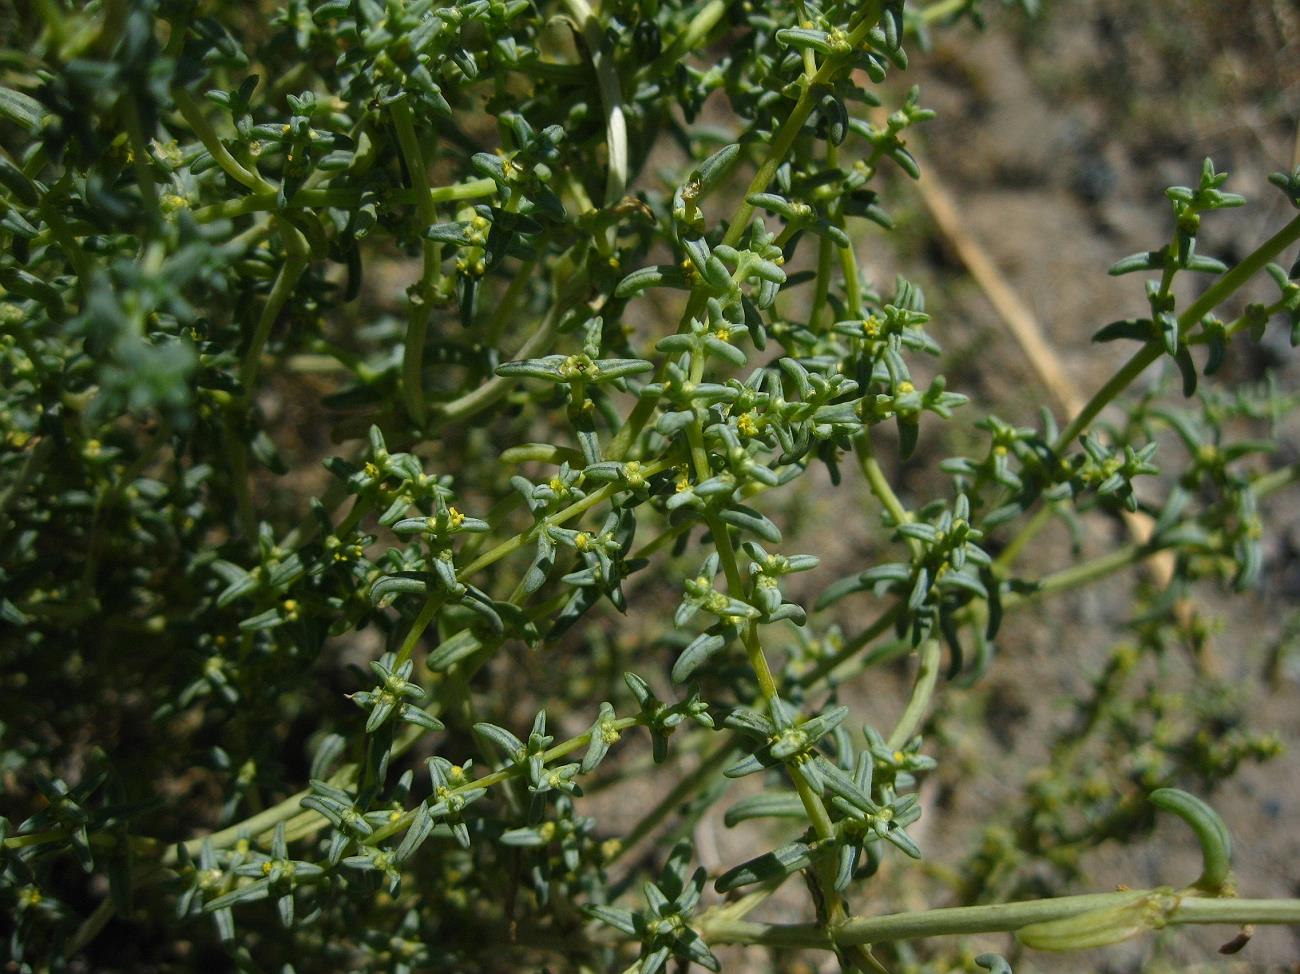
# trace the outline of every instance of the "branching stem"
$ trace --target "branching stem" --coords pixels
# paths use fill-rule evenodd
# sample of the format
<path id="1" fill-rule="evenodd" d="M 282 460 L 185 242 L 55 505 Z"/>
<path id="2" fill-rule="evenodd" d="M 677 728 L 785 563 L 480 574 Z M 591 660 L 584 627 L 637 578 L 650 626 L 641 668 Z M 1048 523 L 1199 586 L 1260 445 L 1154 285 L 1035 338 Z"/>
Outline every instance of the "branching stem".
<path id="1" fill-rule="evenodd" d="M 1029 901 L 852 918 L 833 930 L 810 924 L 785 925 L 721 919 L 701 921 L 701 933 L 710 944 L 759 944 L 782 947 L 830 948 L 850 944 L 870 944 L 927 937 L 1014 931 L 1031 924 L 1074 917 L 1097 910 L 1129 904 L 1161 891 L 1144 890 L 1070 896 Z M 1171 924 L 1300 924 L 1300 900 L 1255 900 L 1182 896 L 1164 921 Z"/>

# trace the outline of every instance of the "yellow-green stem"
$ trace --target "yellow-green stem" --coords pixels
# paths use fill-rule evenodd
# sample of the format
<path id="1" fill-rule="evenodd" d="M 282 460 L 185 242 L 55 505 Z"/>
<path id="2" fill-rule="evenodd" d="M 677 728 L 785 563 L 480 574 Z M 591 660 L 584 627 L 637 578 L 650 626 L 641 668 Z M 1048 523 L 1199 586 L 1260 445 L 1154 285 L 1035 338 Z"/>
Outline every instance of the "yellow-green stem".
<path id="1" fill-rule="evenodd" d="M 426 413 L 423 386 L 423 360 L 428 324 L 440 274 L 441 246 L 428 239 L 422 239 L 422 273 L 410 295 L 410 308 L 403 355 L 403 388 L 408 414 L 418 428 L 424 428 Z M 403 97 L 391 104 L 390 111 L 399 145 L 416 198 L 418 212 L 426 230 L 437 222 L 425 161 L 408 101 Z"/>
<path id="2" fill-rule="evenodd" d="M 940 662 L 941 648 L 938 640 L 928 639 L 922 644 L 916 681 L 908 703 L 903 714 L 887 740 L 888 747 L 896 750 L 905 746 L 916 733 L 923 721 L 936 685 Z"/>
<path id="3" fill-rule="evenodd" d="M 1300 237 L 1300 215 L 1292 220 L 1240 262 L 1220 277 L 1178 317 L 1180 339 L 1199 323 L 1203 317 L 1238 290 Z M 1073 443 L 1086 430 L 1097 415 L 1163 353 L 1163 346 L 1159 341 L 1148 343 L 1136 352 L 1089 401 L 1080 412 L 1060 434 L 1053 445 L 1053 451 L 1059 454 Z"/>
<path id="4" fill-rule="evenodd" d="M 274 195 L 276 189 L 256 172 L 249 169 L 232 156 L 215 130 L 203 115 L 201 109 L 187 91 L 177 87 L 173 92 L 174 101 L 186 122 L 199 138 L 218 165 L 233 179 L 254 192 Z"/>
<path id="5" fill-rule="evenodd" d="M 241 364 L 240 379 L 246 396 L 251 396 L 253 384 L 260 366 L 261 356 L 273 326 L 284 306 L 297 284 L 308 263 L 307 247 L 299 231 L 286 221 L 277 220 L 286 248 L 286 257 L 278 272 L 258 320 Z"/>
<path id="6" fill-rule="evenodd" d="M 1031 924 L 1064 919 L 1099 910 L 1137 903 L 1149 896 L 1166 896 L 1170 893 L 1158 890 L 1133 890 L 1107 893 L 1078 895 L 1011 903 L 939 909 L 868 917 L 855 917 L 831 930 L 811 924 L 785 925 L 706 917 L 697 926 L 709 944 L 761 944 L 770 946 L 830 949 L 850 944 L 861 945 L 938 936 L 966 935 L 1017 930 Z M 1300 924 L 1300 900 L 1256 900 L 1183 896 L 1163 919 L 1165 924 Z"/>

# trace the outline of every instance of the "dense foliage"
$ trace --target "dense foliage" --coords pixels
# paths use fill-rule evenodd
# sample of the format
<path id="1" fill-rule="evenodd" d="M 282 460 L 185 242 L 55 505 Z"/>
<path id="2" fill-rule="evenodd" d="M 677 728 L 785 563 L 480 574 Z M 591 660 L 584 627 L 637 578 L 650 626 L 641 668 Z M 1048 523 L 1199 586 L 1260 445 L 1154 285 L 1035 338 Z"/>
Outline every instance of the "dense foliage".
<path id="1" fill-rule="evenodd" d="M 1170 188 L 1171 222 L 1112 272 L 1146 274 L 1146 311 L 1097 333 L 1138 349 L 1078 415 L 1022 428 L 979 410 L 933 371 L 939 345 L 920 290 L 904 279 L 877 287 L 855 249 L 891 228 L 887 178 L 919 176 L 905 138 L 932 115 L 898 78 L 934 28 L 980 13 L 976 4 L 829 3 L 343 0 L 273 4 L 45 0 L 11 17 L 0 75 L 0 721 L 4 848 L 0 886 L 12 970 L 347 970 L 718 969 L 724 943 L 834 951 L 848 971 L 976 964 L 941 938 L 922 954 L 898 943 L 918 936 L 1015 930 L 1031 949 L 1095 947 L 1178 922 L 1298 922 L 1300 903 L 1236 899 L 1223 821 L 1195 797 L 1278 746 L 1205 682 L 1194 708 L 1164 692 L 1169 662 L 1198 634 L 1185 600 L 1195 584 L 1250 588 L 1261 573 L 1259 498 L 1292 484 L 1297 468 L 1270 463 L 1270 443 L 1240 435 L 1286 399 L 1277 389 L 1226 396 L 1197 389 L 1242 344 L 1280 326 L 1300 341 L 1299 216 L 1230 267 L 1211 255 L 1214 211 L 1245 204 L 1208 159 L 1189 185 Z M 883 863 L 921 858 L 919 782 L 945 760 L 945 736 L 921 738 L 935 697 L 998 666 L 997 637 L 1006 612 L 1160 557 L 1173 567 L 1164 593 L 1143 602 L 1050 764 L 954 875 L 952 911 L 889 916 L 871 890 Z M 1187 886 L 1032 900 L 1077 888 L 1082 851 L 1148 829 L 1157 806 L 1187 819 L 1204 849 L 1204 872 Z M 865 481 L 880 510 L 862 513 L 889 554 L 842 577 L 783 533 L 785 497 L 802 476 Z M 1135 541 L 1041 578 L 1018 571 L 1015 559 L 1050 520 L 1094 511 L 1130 519 Z M 979 448 L 942 464 L 943 488 L 909 511 L 890 474 L 928 428 L 950 420 Z M 840 701 L 868 669 L 915 654 L 915 685 L 890 727 Z M 692 846 L 692 825 L 720 802 L 761 854 L 708 874 Z M 805 924 L 755 922 L 767 896 L 804 889 Z M 1180 377 L 1182 394 L 1124 399 L 1132 380 L 1158 363 Z M 1271 279 L 1272 297 L 1227 316 L 1236 291 Z M 1300 207 L 1300 170 L 1273 180 Z"/>

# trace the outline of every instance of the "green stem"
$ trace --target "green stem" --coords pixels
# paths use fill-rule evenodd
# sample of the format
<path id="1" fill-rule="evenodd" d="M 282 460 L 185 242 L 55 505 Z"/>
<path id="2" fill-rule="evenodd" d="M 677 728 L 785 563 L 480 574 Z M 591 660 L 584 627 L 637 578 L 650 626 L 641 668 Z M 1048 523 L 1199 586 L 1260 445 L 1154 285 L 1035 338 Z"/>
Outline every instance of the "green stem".
<path id="1" fill-rule="evenodd" d="M 905 746 L 917 732 L 924 718 L 934 691 L 940 666 L 941 647 L 938 640 L 930 639 L 925 642 L 921 649 L 917 679 L 907 706 L 887 741 L 888 747 L 896 750 Z"/>
<path id="2" fill-rule="evenodd" d="M 354 530 L 364 515 L 373 509 L 375 499 L 373 493 L 367 493 L 357 497 L 347 515 L 334 530 L 334 534 L 340 538 L 344 538 Z"/>
<path id="3" fill-rule="evenodd" d="M 3 840 L 3 849 L 18 849 L 65 840 L 68 834 L 65 828 L 8 836 Z"/>
<path id="4" fill-rule="evenodd" d="M 881 614 L 873 623 L 831 655 L 819 661 L 817 665 L 799 678 L 799 685 L 806 688 L 814 686 L 893 626 L 903 603 L 896 603 Z"/>
<path id="5" fill-rule="evenodd" d="M 232 199 L 224 200 L 193 210 L 192 215 L 198 223 L 204 224 L 223 219 L 228 219 L 261 211 L 270 211 L 276 209 L 276 201 L 274 196 L 248 195 Z"/>
<path id="6" fill-rule="evenodd" d="M 457 579 L 464 581 L 482 569 L 491 565 L 524 546 L 533 537 L 533 529 L 529 528 L 491 549 L 457 572 Z M 416 643 L 433 620 L 442 602 L 441 596 L 430 595 L 408 633 L 399 652 L 398 665 L 410 656 Z M 551 524 L 560 525 L 607 500 L 621 489 L 615 484 L 608 484 L 549 517 Z M 643 476 L 652 476 L 671 465 L 667 460 L 644 467 Z"/>
<path id="7" fill-rule="evenodd" d="M 164 49 L 164 56 L 170 59 L 177 58 L 182 52 L 189 24 L 193 11 L 181 5 L 175 11 L 175 19 L 170 22 L 170 33 Z"/>
<path id="8" fill-rule="evenodd" d="M 685 29 L 660 54 L 657 58 L 637 73 L 637 78 L 660 76 L 677 65 L 685 55 L 700 46 L 721 20 L 730 5 L 728 0 L 712 0 L 699 10 Z"/>
<path id="9" fill-rule="evenodd" d="M 490 178 L 484 177 L 455 184 L 430 189 L 428 193 L 430 201 L 434 203 L 464 201 L 474 199 L 490 198 L 496 194 L 497 190 L 495 181 Z"/>
<path id="10" fill-rule="evenodd" d="M 757 622 L 751 621 L 745 627 L 742 639 L 749 663 L 758 681 L 760 692 L 766 702 L 769 712 L 775 714 L 778 697 L 778 691 L 759 638 Z M 745 588 L 727 526 L 715 514 L 708 514 L 705 519 L 714 540 L 730 594 L 735 598 L 742 598 Z M 821 798 L 800 775 L 789 774 L 812 827 L 820 839 L 832 839 L 835 834 L 834 826 Z M 831 922 L 838 922 L 846 916 L 843 900 L 834 890 L 834 865 L 827 859 L 816 866 L 817 879 Z"/>
<path id="11" fill-rule="evenodd" d="M 507 323 L 515 316 L 516 310 L 537 264 L 537 257 L 523 263 L 517 270 L 513 278 L 498 303 L 493 313 L 484 336 L 484 342 L 489 347 L 499 347 Z"/>
<path id="12" fill-rule="evenodd" d="M 418 429 L 425 427 L 426 411 L 423 389 L 423 360 L 429 320 L 440 271 L 441 246 L 425 238 L 422 242 L 423 263 L 421 276 L 410 298 L 410 309 L 403 356 L 402 379 L 408 413 Z M 415 193 L 419 215 L 425 226 L 429 227 L 437 223 L 437 214 L 432 200 L 427 168 L 408 101 L 404 98 L 392 103 L 390 110 L 404 162 Z"/>
<path id="13" fill-rule="evenodd" d="M 1050 522 L 1056 513 L 1056 503 L 1048 502 L 1035 513 L 1008 543 L 995 561 L 995 569 L 1006 570 L 1013 564 L 1025 546 L 1037 536 Z"/>
<path id="14" fill-rule="evenodd" d="M 791 150 L 814 106 L 811 86 L 806 86 L 790 114 L 778 129 L 759 168 L 749 184 L 728 228 L 722 242 L 731 247 L 737 246 L 748 227 L 754 213 L 754 207 L 746 201 L 748 197 L 765 192 L 771 181 Z M 819 76 L 826 70 L 824 66 Z M 827 65 L 834 63 L 828 60 Z"/>
<path id="15" fill-rule="evenodd" d="M 1161 548 L 1147 544 L 1131 543 L 1099 557 L 1078 563 L 1041 577 L 1034 592 L 1021 596 L 1011 593 L 1004 600 L 1004 608 L 1081 586 L 1105 577 L 1123 568 L 1136 563 L 1156 553 Z"/>
<path id="16" fill-rule="evenodd" d="M 429 594 L 412 625 L 398 652 L 394 665 L 395 670 L 408 660 L 423 633 L 431 623 L 446 599 L 439 593 Z"/>
<path id="17" fill-rule="evenodd" d="M 280 210 L 278 195 L 273 189 L 211 204 L 192 211 L 196 220 L 201 223 L 255 213 Z M 347 187 L 303 188 L 298 190 L 287 202 L 291 209 L 329 207 L 354 208 L 362 202 L 361 191 Z M 496 194 L 496 183 L 489 178 L 480 178 L 427 190 L 427 198 L 432 204 L 487 198 Z M 388 198 L 397 203 L 416 204 L 424 197 L 415 189 L 400 189 L 389 194 Z"/>
<path id="18" fill-rule="evenodd" d="M 1144 890 L 1078 895 L 1012 903 L 938 909 L 865 918 L 854 917 L 832 931 L 812 924 L 782 925 L 724 919 L 702 919 L 697 928 L 710 944 L 752 944 L 829 949 L 837 945 L 856 944 L 861 945 L 929 937 L 1014 931 L 1031 924 L 1059 920 L 1102 909 L 1124 906 L 1160 892 Z M 1300 924 L 1300 900 L 1271 900 L 1223 899 L 1183 896 L 1165 917 L 1166 924 Z"/>
<path id="19" fill-rule="evenodd" d="M 289 821 L 300 815 L 310 815 L 319 820 L 324 821 L 316 812 L 302 812 L 300 801 L 311 794 L 310 789 L 303 789 L 267 809 L 226 828 L 181 843 L 187 855 L 192 859 L 201 853 L 204 844 L 208 843 L 214 850 L 229 847 L 245 837 L 253 842 L 265 841 L 279 823 Z M 348 765 L 332 776 L 327 783 L 344 789 L 354 782 L 357 770 L 356 765 Z M 167 849 L 160 860 L 161 865 L 168 867 L 176 866 L 179 860 L 176 846 Z"/>
<path id="20" fill-rule="evenodd" d="M 1294 463 L 1287 466 L 1263 475 L 1254 480 L 1251 485 L 1253 491 L 1257 498 L 1265 496 L 1300 480 L 1300 463 Z"/>
<path id="21" fill-rule="evenodd" d="M 684 533 L 688 532 L 694 525 L 689 521 L 684 521 L 666 528 L 662 532 L 641 547 L 635 554 L 636 558 L 648 557 L 665 547 L 671 544 Z"/>
<path id="22" fill-rule="evenodd" d="M 851 318 L 862 318 L 864 310 L 861 291 L 861 285 L 852 238 L 848 246 L 839 248 L 839 253 L 844 284 L 847 310 Z M 845 229 L 844 221 L 841 215 L 841 229 Z"/>
<path id="23" fill-rule="evenodd" d="M 182 843 L 186 853 L 192 857 L 200 853 L 205 842 L 218 849 L 245 838 L 262 842 L 282 821 L 286 826 L 286 836 L 291 842 L 316 832 L 325 820 L 317 812 L 301 810 L 301 800 L 310 794 L 310 790 L 302 790 L 267 809 L 222 830 Z M 526 532 L 489 551 L 459 573 L 464 577 L 504 557 L 524 544 L 530 532 Z M 605 500 L 615 492 L 615 485 L 608 485 L 552 516 L 554 523 L 563 523 Z M 523 774 L 524 766 L 516 765 L 460 786 L 456 791 L 490 786 Z M 586 746 L 590 740 L 589 731 L 547 750 L 543 758 L 548 763 Z M 407 636 L 403 649 L 408 653 L 436 613 L 436 604 L 431 611 L 427 602 Z M 329 783 L 337 787 L 348 788 L 356 779 L 358 766 L 351 763 L 334 774 Z M 375 833 L 367 842 L 377 842 L 408 827 L 414 813 L 408 813 L 396 822 Z M 419 737 L 419 731 L 415 730 L 395 744 L 394 756 L 404 753 Z M 173 846 L 165 851 L 159 861 L 165 867 L 175 866 L 179 860 L 177 849 Z M 613 725 L 620 731 L 643 722 L 639 716 L 618 719 Z M 647 465 L 643 474 L 650 477 L 671 465 L 667 460 Z M 160 843 L 150 840 L 151 845 L 161 847 Z"/>
<path id="24" fill-rule="evenodd" d="M 830 80 L 847 62 L 842 58 L 831 57 L 826 60 L 810 83 L 806 84 L 792 111 L 779 126 L 765 153 L 764 158 L 730 219 L 722 243 L 736 247 L 752 220 L 754 209 L 744 197 L 764 192 L 791 150 L 814 106 L 814 92 L 819 84 Z M 649 396 L 638 400 L 624 424 L 611 442 L 607 454 L 612 459 L 623 459 L 628 453 L 656 408 L 656 401 Z M 867 33 L 879 20 L 880 4 L 873 1 L 858 27 L 850 34 L 849 43 L 854 49 L 862 43 Z M 703 309 L 706 293 L 698 288 L 692 291 L 684 310 L 678 331 Z M 665 368 L 662 363 L 656 376 L 662 380 Z M 720 16 L 721 12 L 709 7 L 710 16 Z"/>
<path id="25" fill-rule="evenodd" d="M 233 179 L 254 192 L 275 196 L 276 188 L 254 171 L 249 170 L 230 153 L 215 130 L 203 115 L 201 110 L 190 94 L 182 88 L 177 88 L 172 92 L 175 103 L 182 116 L 220 167 Z"/>
<path id="26" fill-rule="evenodd" d="M 971 6 L 971 0 L 939 0 L 924 7 L 919 13 L 920 20 L 926 25 L 955 15 Z"/>
<path id="27" fill-rule="evenodd" d="M 1230 270 L 1221 276 L 1178 317 L 1180 337 L 1186 335 L 1202 318 L 1244 285 L 1300 237 L 1300 215 L 1291 221 Z M 1139 375 L 1163 353 L 1162 343 L 1154 342 L 1143 346 L 1092 398 L 1057 438 L 1052 448 L 1058 454 L 1072 444 L 1087 428 L 1095 417 Z"/>
<path id="28" fill-rule="evenodd" d="M 1069 447 L 1085 431 L 1101 410 L 1122 392 L 1150 365 L 1162 355 L 1162 345 L 1147 344 L 1135 353 L 1094 395 L 1080 412 L 1061 433 L 1053 444 L 1053 451 L 1059 454 Z"/>
<path id="29" fill-rule="evenodd" d="M 514 380 L 507 377 L 495 376 L 474 390 L 456 399 L 434 407 L 439 426 L 445 426 L 470 418 L 493 404 L 505 395 L 514 384 Z M 566 289 L 568 299 L 557 299 L 543 319 L 537 330 L 516 352 L 511 360 L 531 358 L 543 353 L 551 347 L 559 333 L 559 324 L 570 306 L 570 302 L 585 284 L 587 275 L 583 271 Z"/>
<path id="30" fill-rule="evenodd" d="M 458 572 L 458 578 L 465 579 L 482 569 L 498 561 L 527 544 L 531 538 L 534 529 L 530 528 L 489 550 L 467 566 Z M 620 489 L 616 484 L 608 484 L 549 517 L 552 524 L 562 524 L 608 499 Z M 648 478 L 673 465 L 667 459 L 646 465 L 642 471 L 642 475 Z"/>
<path id="31" fill-rule="evenodd" d="M 299 231 L 286 221 L 277 221 L 286 247 L 286 258 L 275 279 L 256 326 L 248 348 L 241 364 L 240 377 L 245 396 L 251 395 L 253 384 L 260 366 L 261 356 L 274 324 L 308 264 L 308 249 Z"/>
<path id="32" fill-rule="evenodd" d="M 821 86 L 830 82 L 851 62 L 848 56 L 832 56 L 827 58 L 812 79 L 804 79 L 803 89 L 795 105 L 777 130 L 763 161 L 745 192 L 723 239 L 723 243 L 733 247 L 738 245 L 754 214 L 754 207 L 748 203 L 748 197 L 763 193 L 790 152 L 813 108 Z M 848 45 L 851 50 L 857 50 L 880 18 L 880 4 L 874 1 L 865 12 L 859 25 L 849 34 Z"/>
<path id="33" fill-rule="evenodd" d="M 514 763 L 503 769 L 466 782 L 449 790 L 450 795 L 457 795 L 471 790 L 488 788 L 522 776 L 527 772 L 529 764 L 525 761 Z M 589 730 L 548 749 L 542 756 L 543 764 L 548 764 L 589 746 L 591 731 Z M 395 835 L 406 830 L 414 819 L 415 811 L 408 811 L 396 820 L 374 832 L 364 840 L 365 844 L 374 846 Z M 612 722 L 613 731 L 620 732 L 644 723 L 644 717 L 639 716 L 619 718 Z"/>
<path id="34" fill-rule="evenodd" d="M 605 120 L 608 163 L 605 198 L 605 205 L 609 207 L 621 199 L 626 189 L 628 177 L 628 136 L 617 69 L 606 47 L 603 28 L 586 0 L 565 0 L 565 5 L 579 25 L 590 57 L 600 93 Z M 606 231 L 607 243 L 612 243 L 615 228 L 611 225 Z"/>
<path id="35" fill-rule="evenodd" d="M 691 461 L 695 471 L 696 483 L 704 482 L 711 477 L 711 467 L 703 438 L 701 418 L 697 415 L 686 428 L 687 439 L 690 452 Z M 690 380 L 695 384 L 700 381 L 699 377 L 694 377 Z M 740 593 L 735 593 L 738 598 Z"/>
<path id="36" fill-rule="evenodd" d="M 1153 555 L 1164 549 L 1148 544 L 1131 543 L 1114 551 L 1042 577 L 1033 591 L 1022 594 L 1013 592 L 1003 596 L 1003 610 L 1008 611 L 1044 597 L 1084 585 L 1108 576 L 1121 569 Z M 800 676 L 798 683 L 804 687 L 814 686 L 849 660 L 893 625 L 902 603 L 895 603 L 860 634 L 831 655 L 823 659 L 813 668 Z M 906 648 L 909 644 L 905 642 L 885 647 L 877 659 L 873 653 L 872 664 L 894 658 L 898 653 L 899 647 Z M 1300 473 L 1293 473 L 1289 478 L 1276 478 L 1278 486 L 1292 482 Z M 962 614 L 963 624 L 972 620 L 968 614 Z"/>
<path id="37" fill-rule="evenodd" d="M 1128 544 L 1108 553 L 1044 576 L 1039 581 L 1036 589 L 1023 595 L 1009 594 L 1004 600 L 1004 608 L 1014 607 L 1024 602 L 1081 586 L 1107 576 L 1129 565 L 1134 564 L 1165 549 L 1149 542 Z M 1294 464 L 1254 479 L 1251 486 L 1256 497 L 1261 498 L 1293 483 L 1300 478 L 1300 464 Z"/>
<path id="38" fill-rule="evenodd" d="M 1103 578 L 1129 565 L 1134 564 L 1165 549 L 1146 543 L 1134 542 L 1091 560 L 1079 563 L 1042 577 L 1034 591 L 1022 594 L 1010 593 L 1003 600 L 1004 610 L 1053 594 L 1081 586 Z M 1051 520 L 1055 505 L 1050 504 L 1037 512 L 997 559 L 996 565 L 1000 568 L 1008 567 L 1026 543 Z M 1256 478 L 1251 484 L 1251 489 L 1258 499 L 1300 480 L 1300 464 L 1292 464 Z"/>
<path id="39" fill-rule="evenodd" d="M 110 897 L 102 901 L 97 907 L 79 926 L 64 946 L 65 956 L 71 957 L 83 950 L 102 930 L 115 913 L 115 901 Z M 157 867 L 147 868 L 144 873 L 133 877 L 133 881 L 141 883 L 148 882 L 163 875 Z"/>
<path id="40" fill-rule="evenodd" d="M 815 55 L 811 49 L 806 48 L 802 51 L 805 76 L 810 80 L 816 75 L 817 67 Z M 809 20 L 805 3 L 801 0 L 795 0 L 795 8 L 799 23 Z M 836 146 L 830 144 L 829 148 L 832 154 Z M 833 160 L 830 165 L 834 165 Z"/>
<path id="41" fill-rule="evenodd" d="M 878 462 L 874 454 L 869 429 L 865 429 L 853 438 L 853 444 L 860 468 L 872 492 L 888 512 L 897 526 L 911 521 L 912 517 L 894 491 Z M 919 549 L 919 542 L 909 538 L 909 546 L 915 554 Z"/>
<path id="42" fill-rule="evenodd" d="M 314 512 L 310 512 L 280 540 L 279 546 L 283 549 L 292 549 L 310 542 L 321 528 L 321 520 Z M 322 507 L 326 511 L 332 513 L 350 496 L 347 485 L 344 481 L 336 479 L 327 486 L 323 495 L 319 499 Z"/>

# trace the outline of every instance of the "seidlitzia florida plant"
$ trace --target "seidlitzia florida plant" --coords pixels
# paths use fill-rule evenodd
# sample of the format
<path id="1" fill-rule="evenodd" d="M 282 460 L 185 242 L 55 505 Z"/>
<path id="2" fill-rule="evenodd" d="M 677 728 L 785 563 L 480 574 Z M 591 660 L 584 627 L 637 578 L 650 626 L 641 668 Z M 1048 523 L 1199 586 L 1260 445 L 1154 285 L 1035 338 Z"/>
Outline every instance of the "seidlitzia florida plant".
<path id="1" fill-rule="evenodd" d="M 1263 499 L 1294 484 L 1298 468 L 1237 428 L 1279 414 L 1295 398 L 1274 387 L 1229 397 L 1203 388 L 1247 340 L 1300 335 L 1299 216 L 1233 263 L 1211 257 L 1215 211 L 1246 204 L 1208 159 L 1194 185 L 1169 188 L 1173 226 L 1111 272 L 1148 274 L 1143 315 L 1103 326 L 1095 338 L 1138 346 L 1077 414 L 1016 426 L 974 403 L 933 370 L 942 334 L 912 281 L 875 289 L 860 251 L 865 235 L 890 229 L 891 174 L 918 178 L 910 130 L 933 119 L 919 89 L 894 85 L 932 28 L 979 12 L 976 2 L 782 4 L 359 0 L 256 5 L 105 0 L 18 13 L 0 76 L 0 375 L 0 553 L 6 797 L 0 882 L 15 969 L 223 966 L 284 970 L 720 969 L 732 943 L 831 952 L 846 971 L 905 967 L 911 939 L 1012 931 L 1035 951 L 1099 947 L 1171 925 L 1300 923 L 1300 902 L 1238 898 L 1227 825 L 1181 785 L 1206 791 L 1277 742 L 1243 730 L 1206 740 L 1237 717 L 1231 702 L 1189 709 L 1131 674 L 1205 628 L 1178 605 L 1207 579 L 1247 589 L 1260 580 Z M 1079 726 L 957 873 L 958 906 L 895 914 L 880 908 L 883 874 L 927 857 L 921 784 L 952 761 L 944 699 L 1015 656 L 998 642 L 1007 613 L 1160 558 L 1173 559 L 1166 593 L 1138 600 L 1133 642 L 1119 647 L 1079 708 Z M 1083 851 L 1148 829 L 1156 807 L 1185 819 L 1202 847 L 1203 872 L 1185 886 L 1048 896 L 1084 882 Z M 867 525 L 889 552 L 848 566 L 791 538 L 778 501 L 822 469 L 832 485 L 861 476 L 881 514 Z M 1145 515 L 1151 529 L 1128 544 L 1036 576 L 1016 562 L 1050 520 Z M 908 507 L 893 462 L 929 463 L 920 438 L 957 425 L 984 451 L 943 460 L 932 496 Z M 887 726 L 851 692 L 873 666 L 915 655 L 915 680 Z M 759 853 L 706 864 L 694 827 L 717 804 Z M 1161 359 L 1171 360 L 1187 404 L 1129 391 Z M 754 920 L 778 890 L 805 903 L 801 923 Z M 1023 873 L 1046 861 L 1059 876 L 1053 890 L 1036 889 Z M 135 954 L 113 956 L 107 925 L 131 932 Z M 1299 208 L 1299 169 L 1271 180 Z M 1238 293 L 1267 281 L 1271 297 L 1236 310 Z M 699 124 L 708 104 L 726 101 L 725 128 Z M 1105 773 L 1089 774 L 1082 741 L 1106 754 Z M 1008 960 L 984 953 L 969 963 L 1006 972 Z"/>

